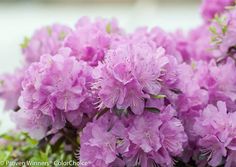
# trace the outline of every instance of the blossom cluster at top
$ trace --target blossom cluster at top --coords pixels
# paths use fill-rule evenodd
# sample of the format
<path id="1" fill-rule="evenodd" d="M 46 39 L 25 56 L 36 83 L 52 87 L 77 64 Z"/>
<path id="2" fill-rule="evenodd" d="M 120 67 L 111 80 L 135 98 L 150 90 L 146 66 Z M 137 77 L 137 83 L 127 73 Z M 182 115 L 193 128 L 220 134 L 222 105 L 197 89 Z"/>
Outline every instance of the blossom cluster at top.
<path id="1" fill-rule="evenodd" d="M 5 74 L 0 76 L 0 98 L 5 100 L 5 109 L 16 111 L 11 113 L 12 120 L 16 123 L 16 127 L 21 131 L 27 132 L 30 136 L 39 140 L 54 136 L 55 138 L 68 127 L 76 130 L 79 145 L 80 162 L 86 162 L 87 167 L 132 167 L 136 166 L 147 167 L 157 166 L 170 167 L 181 161 L 184 164 L 193 164 L 200 167 L 209 165 L 215 167 L 221 165 L 236 167 L 236 37 L 236 12 L 234 0 L 204 0 L 200 10 L 204 20 L 202 25 L 186 33 L 179 31 L 168 33 L 158 27 L 150 29 L 143 27 L 139 28 L 132 33 L 128 33 L 118 25 L 116 20 L 97 19 L 93 21 L 86 17 L 81 18 L 73 28 L 58 24 L 43 27 L 35 32 L 32 37 L 26 38 L 21 45 L 23 56 L 23 66 L 15 70 L 14 74 Z"/>

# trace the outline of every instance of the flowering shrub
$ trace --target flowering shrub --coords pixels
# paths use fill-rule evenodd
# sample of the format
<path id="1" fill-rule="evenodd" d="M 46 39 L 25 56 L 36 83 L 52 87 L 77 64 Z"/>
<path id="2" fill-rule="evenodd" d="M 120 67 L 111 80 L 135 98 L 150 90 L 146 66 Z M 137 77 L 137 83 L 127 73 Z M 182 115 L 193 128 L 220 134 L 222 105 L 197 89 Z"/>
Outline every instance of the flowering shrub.
<path id="1" fill-rule="evenodd" d="M 10 114 L 12 119 L 16 124 L 16 130 L 27 133 L 33 140 L 27 136 L 23 137 L 24 141 L 14 138 L 17 144 L 24 144 L 31 141 L 28 151 L 19 149 L 19 155 L 22 160 L 32 160 L 31 154 L 35 155 L 39 161 L 51 161 L 57 159 L 57 155 L 62 154 L 61 160 L 78 160 L 79 166 L 96 167 L 148 167 L 159 166 L 163 167 L 180 166 L 203 166 L 216 166 L 236 167 L 236 37 L 236 12 L 234 0 L 204 0 L 201 8 L 204 21 L 202 25 L 185 34 L 180 31 L 173 33 L 166 32 L 158 27 L 154 27 L 150 31 L 146 28 L 138 28 L 134 33 L 126 33 L 118 24 L 116 20 L 97 19 L 93 21 L 86 17 L 81 18 L 73 28 L 57 24 L 41 28 L 35 32 L 31 38 L 26 38 L 21 46 L 24 57 L 24 64 L 12 74 L 4 74 L 0 76 L 0 98 L 5 100 L 5 109 L 15 111 Z M 6 159 L 15 159 L 9 156 L 9 152 L 13 152 L 13 144 L 8 141 L 9 135 L 4 135 L 0 142 L 10 146 L 2 149 L 9 149 L 0 155 Z"/>

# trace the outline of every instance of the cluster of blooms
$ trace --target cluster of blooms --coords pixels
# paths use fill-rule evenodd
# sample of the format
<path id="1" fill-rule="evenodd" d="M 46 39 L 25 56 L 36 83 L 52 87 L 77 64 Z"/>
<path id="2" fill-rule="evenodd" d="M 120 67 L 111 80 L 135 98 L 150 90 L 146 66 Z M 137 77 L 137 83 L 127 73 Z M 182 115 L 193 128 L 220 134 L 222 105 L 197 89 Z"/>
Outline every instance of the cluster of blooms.
<path id="1" fill-rule="evenodd" d="M 218 53 L 216 53 L 218 60 L 218 62 L 225 62 L 227 58 L 228 57 L 232 57 L 230 58 L 235 59 L 235 42 L 236 42 L 234 38 L 232 38 L 236 33 L 235 26 L 236 28 L 236 10 L 233 8 L 225 12 L 220 16 L 216 17 L 211 24 L 210 28 L 213 35 L 212 34 L 212 39 L 215 45 L 214 47 L 218 50 Z"/>
<path id="2" fill-rule="evenodd" d="M 184 145 L 187 141 L 187 137 L 184 131 L 184 128 L 180 120 L 176 118 L 176 111 L 170 106 L 168 106 L 158 114 L 146 111 L 140 116 L 134 116 L 127 118 L 119 118 L 113 114 L 107 113 L 92 123 L 88 123 L 82 134 L 81 141 L 83 143 L 81 146 L 80 155 L 81 161 L 89 162 L 91 166 L 109 166 L 126 166 L 131 167 L 140 165 L 144 167 L 154 166 L 158 164 L 162 166 L 172 166 L 174 162 L 171 157 L 181 155 L 184 149 Z"/>
<path id="3" fill-rule="evenodd" d="M 63 25 L 57 24 L 55 24 L 51 26 L 44 27 L 36 31 L 32 37 L 30 39 L 26 37 L 24 41 L 21 46 L 22 46 L 22 51 L 25 57 L 25 62 L 29 64 L 40 60 L 41 55 L 46 54 L 51 54 L 53 55 L 57 53 L 58 49 L 62 47 L 64 42 L 64 39 L 71 33 L 71 29 L 68 27 Z"/>
<path id="4" fill-rule="evenodd" d="M 22 68 L 24 69 L 16 69 L 14 73 L 12 74 L 5 74 L 0 76 L 0 98 L 4 100 L 5 100 L 5 105 L 4 109 L 7 110 L 17 110 L 18 106 L 18 100 L 20 96 L 21 88 L 22 90 L 20 82 L 21 83 L 22 81 L 24 76 L 23 71 L 26 69 Z"/>
<path id="5" fill-rule="evenodd" d="M 105 55 L 105 52 L 110 48 L 112 40 L 114 37 L 115 39 L 118 34 L 122 33 L 121 30 L 118 26 L 116 20 L 109 20 L 111 21 L 101 19 L 97 19 L 97 21 L 93 23 L 88 18 L 84 17 L 85 18 L 80 19 L 76 25 L 76 30 L 72 32 L 72 33 L 65 42 L 65 46 L 71 48 L 72 51 L 72 55 L 75 56 L 78 60 L 82 60 L 86 61 L 89 65 L 93 66 L 97 66 L 99 61 L 103 60 Z"/>
<path id="6" fill-rule="evenodd" d="M 214 18 L 217 14 L 220 14 L 225 11 L 226 7 L 230 6 L 235 4 L 235 0 L 203 0 L 203 2 L 201 8 L 201 13 L 203 17 L 207 22 Z"/>
<path id="7" fill-rule="evenodd" d="M 29 133 L 31 137 L 41 140 L 48 136 L 55 136 L 69 126 L 77 131 L 78 138 L 80 138 L 80 162 L 86 162 L 87 167 L 113 167 L 130 167 L 137 166 L 148 167 L 155 166 L 170 167 L 179 161 L 186 164 L 190 162 L 200 167 L 210 165 L 214 167 L 220 165 L 231 167 L 236 167 L 236 86 L 236 42 L 235 38 L 236 30 L 236 9 L 226 7 L 234 4 L 234 0 L 204 0 L 202 7 L 204 21 L 202 25 L 186 34 L 180 31 L 173 33 L 168 33 L 157 27 L 150 30 L 141 27 L 132 33 L 127 33 L 117 25 L 116 20 L 109 20 L 99 19 L 92 21 L 85 17 L 81 18 L 73 29 L 66 26 L 57 24 L 40 29 L 30 38 L 26 38 L 21 46 L 24 57 L 24 66 L 13 74 L 5 74 L 0 77 L 0 97 L 6 101 L 5 108 L 15 110 L 11 115 L 20 130 Z"/>
<path id="8" fill-rule="evenodd" d="M 211 104 L 208 105 L 204 110 L 200 112 L 200 116 L 196 120 L 193 127 L 195 134 L 199 138 L 197 144 L 200 148 L 201 153 L 200 157 L 202 154 L 204 159 L 206 154 L 211 156 L 208 163 L 212 166 L 216 166 L 222 163 L 222 158 L 227 156 L 225 167 L 230 167 L 236 165 L 236 157 L 235 159 L 236 152 L 236 121 L 235 123 L 236 116 L 236 112 L 228 113 L 227 111 L 226 104 L 221 101 L 217 101 L 217 107 Z M 201 163 L 207 163 L 205 161 Z"/>
<path id="9" fill-rule="evenodd" d="M 228 10 L 223 10 L 222 5 L 221 8 L 214 12 L 215 17 L 211 22 L 206 22 L 201 26 L 189 32 L 188 36 L 184 36 L 181 32 L 177 32 L 174 36 L 180 35 L 181 38 L 176 40 L 177 44 L 177 49 L 181 54 L 184 61 L 178 68 L 179 79 L 178 86 L 182 93 L 178 97 L 176 101 L 176 105 L 179 117 L 183 122 L 185 130 L 188 136 L 188 147 L 184 150 L 183 158 L 185 161 L 194 160 L 198 166 L 215 166 L 224 165 L 228 167 L 232 167 L 236 166 L 235 160 L 236 160 L 234 149 L 233 147 L 235 138 L 235 114 L 236 108 L 235 95 L 236 76 L 235 71 L 236 69 L 234 53 L 235 55 L 234 48 L 236 43 L 234 37 L 234 31 L 236 30 L 235 17 L 235 10 L 233 6 Z M 203 2 L 210 7 L 212 7 L 207 0 Z M 219 1 L 212 1 L 213 5 L 218 5 Z M 211 14 L 211 9 L 202 8 Z M 224 7 L 228 5 L 228 1 L 220 1 L 225 3 Z M 216 13 L 219 14 L 223 12 L 221 16 L 215 15 Z"/>
<path id="10" fill-rule="evenodd" d="M 179 31 L 178 31 L 174 34 L 173 34 L 176 44 L 176 48 L 181 54 L 183 61 L 187 63 L 191 63 L 192 60 L 199 60 L 210 61 L 214 56 L 215 58 L 215 53 L 213 53 L 209 51 L 212 47 L 210 41 L 211 43 L 211 33 L 210 33 L 208 25 L 202 25 L 196 28 L 191 31 L 186 35 L 183 32 Z"/>
<path id="11" fill-rule="evenodd" d="M 22 88 L 21 95 L 19 99 L 19 106 L 21 111 L 13 113 L 13 118 L 19 123 L 18 126 L 24 130 L 30 133 L 33 137 L 41 139 L 48 133 L 53 133 L 65 126 L 65 119 L 75 126 L 78 126 L 82 120 L 83 113 L 87 113 L 90 116 L 94 110 L 92 106 L 88 109 L 86 108 L 88 104 L 93 102 L 93 93 L 90 88 L 90 85 L 93 81 L 91 74 L 91 67 L 87 65 L 85 61 L 76 61 L 75 57 L 69 56 L 70 52 L 69 48 L 61 48 L 56 55 L 52 55 L 48 54 L 41 56 L 40 61 L 35 63 L 32 63 L 26 71 L 22 83 Z M 46 122 L 42 124 L 43 119 Z M 50 131 L 47 130 L 51 127 Z M 24 120 L 26 121 L 19 121 Z"/>
<path id="12" fill-rule="evenodd" d="M 95 74 L 96 77 L 98 77 L 96 85 L 95 85 L 98 90 L 98 95 L 100 99 L 101 104 L 101 108 L 105 107 L 109 108 L 113 108 L 127 110 L 130 106 L 130 108 L 134 113 L 139 115 L 143 113 L 143 111 L 145 104 L 145 99 L 150 99 L 150 95 L 157 95 L 169 87 L 176 81 L 176 76 L 174 72 L 168 69 L 173 69 L 176 65 L 171 61 L 176 62 L 176 60 L 172 60 L 173 57 L 165 54 L 165 50 L 161 47 L 156 49 L 151 47 L 145 43 L 138 44 L 124 43 L 114 49 L 109 50 L 103 63 L 99 64 L 98 69 Z"/>

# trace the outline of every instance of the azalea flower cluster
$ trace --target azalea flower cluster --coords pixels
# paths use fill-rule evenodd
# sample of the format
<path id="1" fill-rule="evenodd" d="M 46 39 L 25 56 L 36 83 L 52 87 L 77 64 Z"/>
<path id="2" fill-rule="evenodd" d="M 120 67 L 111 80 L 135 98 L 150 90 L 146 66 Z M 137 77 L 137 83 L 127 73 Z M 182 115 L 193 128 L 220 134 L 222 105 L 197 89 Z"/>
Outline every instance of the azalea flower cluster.
<path id="1" fill-rule="evenodd" d="M 81 146 L 81 162 L 89 162 L 89 166 L 110 166 L 153 166 L 157 165 L 166 166 L 172 166 L 174 163 L 172 157 L 180 155 L 183 151 L 184 145 L 187 141 L 187 137 L 184 131 L 184 128 L 180 120 L 176 118 L 176 111 L 170 106 L 168 106 L 158 114 L 149 112 L 145 109 L 145 113 L 140 116 L 134 116 L 127 118 L 125 117 L 119 118 L 113 114 L 107 113 L 102 117 L 95 121 L 87 124 L 81 136 L 81 142 L 83 143 Z"/>
<path id="2" fill-rule="evenodd" d="M 195 165 L 200 167 L 209 165 L 215 167 L 221 165 L 236 167 L 236 47 L 235 35 L 236 31 L 236 9 L 226 7 L 234 4 L 233 0 L 204 0 L 202 6 L 203 24 L 187 33 L 179 31 L 168 33 L 158 27 L 150 29 L 142 27 L 131 33 L 127 33 L 118 24 L 116 20 L 97 19 L 93 21 L 86 17 L 81 18 L 73 28 L 58 24 L 44 27 L 36 31 L 31 38 L 26 38 L 21 45 L 24 65 L 12 74 L 5 74 L 0 77 L 0 98 L 5 99 L 5 110 L 14 110 L 11 116 L 19 130 L 26 132 L 32 137 L 41 141 L 50 140 L 51 144 L 56 143 L 62 135 L 68 138 L 67 145 L 78 143 L 79 160 L 84 166 L 93 167 L 131 167 L 135 166 L 148 167 L 156 166 L 171 167 L 179 163 Z M 66 130 L 76 132 L 67 137 Z"/>
<path id="3" fill-rule="evenodd" d="M 223 157 L 227 157 L 225 166 L 227 167 L 236 166 L 235 152 L 236 153 L 235 149 L 236 139 L 236 125 L 235 121 L 236 117 L 236 112 L 231 112 L 233 113 L 228 112 L 226 106 L 225 102 L 218 101 L 216 106 L 210 104 L 202 111 L 200 115 L 196 120 L 193 127 L 194 131 L 199 138 L 197 144 L 200 148 L 201 155 L 205 156 L 207 155 L 211 157 L 209 160 L 208 164 L 212 166 L 216 166 L 222 163 Z M 200 163 L 206 163 L 205 161 Z"/>

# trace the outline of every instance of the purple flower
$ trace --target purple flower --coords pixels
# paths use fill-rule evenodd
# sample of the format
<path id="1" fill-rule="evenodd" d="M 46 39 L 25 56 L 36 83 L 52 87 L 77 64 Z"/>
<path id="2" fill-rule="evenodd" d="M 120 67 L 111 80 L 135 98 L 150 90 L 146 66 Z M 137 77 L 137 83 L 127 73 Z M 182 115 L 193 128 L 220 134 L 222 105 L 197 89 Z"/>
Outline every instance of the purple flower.
<path id="1" fill-rule="evenodd" d="M 231 167 L 236 166 L 236 158 L 235 160 L 236 155 L 236 151 L 234 150 L 235 151 L 230 151 L 226 161 L 225 167 Z"/>
<path id="2" fill-rule="evenodd" d="M 53 24 L 55 25 L 43 27 L 35 32 L 31 38 L 25 38 L 24 42 L 21 45 L 23 53 L 24 54 L 26 63 L 29 64 L 33 62 L 39 61 L 41 56 L 44 54 L 49 54 L 53 55 L 57 53 L 60 47 L 61 48 L 62 47 L 67 36 L 71 33 L 71 29 L 68 27 L 63 25 L 57 24 Z"/>
<path id="3" fill-rule="evenodd" d="M 210 26 L 211 32 L 211 36 L 212 40 L 211 40 L 214 45 L 214 52 L 216 53 L 217 61 L 218 64 L 222 64 L 225 63 L 228 57 L 235 59 L 236 48 L 235 47 L 236 42 L 234 37 L 236 34 L 235 28 L 236 26 L 236 11 L 233 7 L 231 10 L 227 10 L 221 15 L 216 18 L 212 21 Z"/>
<path id="4" fill-rule="evenodd" d="M 18 108 L 18 99 L 20 95 L 21 89 L 22 91 L 21 83 L 23 79 L 24 75 L 24 70 L 26 69 L 16 69 L 14 73 L 12 74 L 5 74 L 1 76 L 0 77 L 0 98 L 4 100 L 5 101 L 5 105 L 4 109 L 7 110 L 14 110 Z"/>
<path id="5" fill-rule="evenodd" d="M 104 62 L 99 65 L 94 75 L 97 80 L 96 86 L 94 87 L 98 89 L 98 93 L 100 100 L 100 107 L 117 108 L 126 110 L 129 106 L 135 114 L 140 114 L 143 112 L 144 104 L 144 99 L 150 97 L 150 95 L 158 95 L 163 87 L 168 80 L 164 76 L 169 74 L 170 70 L 169 62 L 171 57 L 165 54 L 165 50 L 161 47 L 157 49 L 151 47 L 145 43 L 128 44 L 130 43 L 121 45 L 114 49 L 109 50 L 105 58 Z M 174 81 L 175 81 L 175 76 L 172 76 Z"/>
<path id="6" fill-rule="evenodd" d="M 233 5 L 234 4 L 234 0 L 204 0 L 201 7 L 201 13 L 204 19 L 207 21 L 211 20 L 216 14 L 219 14 L 223 12 L 227 6 Z"/>
<path id="7" fill-rule="evenodd" d="M 135 32 L 130 35 L 131 40 L 135 42 L 139 41 L 146 42 L 150 45 L 155 48 L 162 47 L 165 49 L 166 53 L 170 55 L 174 55 L 178 58 L 179 54 L 176 48 L 175 38 L 170 34 L 166 32 L 160 28 L 158 27 L 156 27 L 152 28 L 149 32 L 147 27 L 140 27 L 142 28 L 138 28 Z"/>
<path id="8" fill-rule="evenodd" d="M 235 98 L 235 90 L 234 86 L 236 82 L 234 72 L 236 68 L 232 59 L 227 59 L 227 62 L 224 64 L 217 65 L 215 61 L 213 60 L 208 63 L 203 61 L 193 61 L 192 64 L 193 65 L 183 64 L 179 66 L 179 79 L 178 86 L 183 93 L 179 97 L 177 101 L 179 102 L 178 106 L 184 110 L 186 111 L 191 108 L 198 109 L 202 109 L 209 103 L 216 104 L 217 101 L 222 100 L 226 102 L 228 107 L 232 110 L 236 109 L 234 104 Z M 227 73 L 229 75 L 223 75 Z M 221 75 L 223 77 L 217 77 Z"/>
<path id="9" fill-rule="evenodd" d="M 91 167 L 102 166 L 106 167 L 113 163 L 119 159 L 118 156 L 123 154 L 127 152 L 130 144 L 128 138 L 127 130 L 122 122 L 123 121 L 118 120 L 117 117 L 109 113 L 107 113 L 100 118 L 99 119 L 87 124 L 82 133 L 81 136 L 80 161 L 83 162 L 88 162 L 88 166 Z"/>
<path id="10" fill-rule="evenodd" d="M 169 106 L 159 114 L 149 112 L 145 113 L 141 116 L 136 116 L 133 121 L 130 128 L 129 133 L 129 138 L 132 143 L 136 145 L 137 153 L 132 155 L 131 157 L 139 153 L 140 148 L 145 154 L 145 155 L 149 157 L 148 159 L 151 159 L 162 166 L 171 166 L 172 162 L 171 156 L 177 156 L 181 155 L 183 151 L 184 145 L 187 141 L 187 137 L 184 131 L 183 125 L 179 119 L 175 118 L 175 111 Z M 143 161 L 139 163 L 144 163 Z M 142 159 L 139 160 L 142 161 Z"/>
<path id="11" fill-rule="evenodd" d="M 136 117 L 138 118 L 134 119 L 133 126 L 130 130 L 129 133 L 129 137 L 132 142 L 140 147 L 145 153 L 149 153 L 152 151 L 157 152 L 162 146 L 160 140 L 160 126 L 162 125 L 162 121 L 157 118 L 159 117 L 155 115 L 157 114 L 145 114 L 145 115 L 141 117 Z"/>
<path id="12" fill-rule="evenodd" d="M 62 25 L 57 24 L 39 29 L 30 39 L 26 38 L 22 46 L 25 61 L 23 67 L 12 74 L 7 74 L 0 76 L 0 98 L 5 100 L 5 109 L 12 109 L 18 112 L 11 113 L 12 119 L 16 124 L 17 129 L 29 133 L 30 136 L 39 140 L 48 135 L 52 136 L 51 144 L 55 143 L 62 135 L 61 130 L 67 129 L 69 125 L 78 132 L 80 141 L 80 162 L 85 166 L 91 167 L 136 166 L 148 167 L 153 166 L 169 167 L 174 166 L 175 158 L 180 158 L 187 163 L 191 158 L 199 166 L 214 166 L 224 165 L 228 167 L 236 166 L 236 72 L 236 30 L 236 9 L 226 11 L 225 7 L 234 4 L 233 0 L 204 0 L 202 7 L 202 13 L 205 20 L 204 24 L 190 31 L 186 36 L 180 31 L 173 34 L 156 27 L 150 31 L 146 28 L 140 28 L 132 33 L 124 33 L 115 20 L 97 19 L 93 21 L 86 17 L 81 18 L 77 23 L 74 30 Z M 222 13 L 211 24 L 210 19 Z"/>
<path id="13" fill-rule="evenodd" d="M 234 37 L 236 34 L 236 30 L 235 32 L 236 24 L 236 10 L 234 9 L 226 12 L 220 17 L 222 21 L 221 22 L 219 21 L 215 23 L 213 21 L 212 25 L 215 29 L 219 29 L 216 34 L 218 37 L 218 41 L 214 42 L 216 43 L 216 47 L 219 51 L 219 58 L 224 60 L 224 58 L 231 57 L 233 57 L 235 60 L 236 50 L 235 46 L 236 42 Z M 222 19 L 223 17 L 224 19 L 224 20 Z M 214 33 L 213 36 L 214 38 Z"/>
<path id="14" fill-rule="evenodd" d="M 173 165 L 172 156 L 180 156 L 183 151 L 184 145 L 187 141 L 187 137 L 182 126 L 181 121 L 175 118 L 176 112 L 169 106 L 159 114 L 147 112 L 140 116 L 133 115 L 128 118 L 120 118 L 108 112 L 97 120 L 94 120 L 85 127 L 81 135 L 81 139 L 80 160 L 83 162 L 89 162 L 89 166 L 96 166 L 100 165 L 107 166 L 111 166 L 115 165 L 122 166 L 127 166 L 142 165 L 142 167 L 148 167 L 151 165 L 157 164 L 163 166 L 169 166 Z"/>
<path id="15" fill-rule="evenodd" d="M 21 131 L 23 131 L 29 133 L 32 138 L 38 139 L 38 140 L 43 138 L 47 133 L 47 131 L 50 125 L 50 121 L 51 121 L 49 116 L 44 115 L 39 111 L 34 110 L 30 110 L 24 111 L 26 110 L 20 110 L 20 111 L 12 113 L 11 112 L 11 117 L 14 122 L 15 122 L 17 126 L 15 127 Z"/>
<path id="16" fill-rule="evenodd" d="M 83 17 L 77 22 L 75 31 L 73 31 L 66 41 L 65 46 L 70 48 L 72 49 L 72 53 L 71 54 L 75 56 L 80 60 L 86 61 L 87 62 L 92 66 L 97 66 L 99 61 L 103 61 L 105 54 L 105 52 L 109 49 L 111 41 L 113 35 L 121 31 L 117 24 L 116 20 L 112 20 L 98 19 L 94 22 L 91 22 L 89 18 L 85 17 Z"/>
<path id="17" fill-rule="evenodd" d="M 184 35 L 183 32 L 179 31 L 172 35 L 176 38 L 173 39 L 176 40 L 176 48 L 181 54 L 183 61 L 189 63 L 193 60 L 200 60 L 209 61 L 216 56 L 216 53 L 211 51 L 213 48 L 211 44 L 211 34 L 209 30 L 209 25 L 202 25 L 198 27 L 190 31 L 189 31 L 187 35 Z"/>
<path id="18" fill-rule="evenodd" d="M 229 60 L 224 64 L 217 65 L 215 61 L 213 60 L 208 63 L 203 61 L 192 61 L 191 66 L 185 63 L 179 66 L 179 79 L 178 86 L 182 92 L 178 97 L 176 101 L 177 109 L 179 112 L 179 118 L 183 121 L 186 133 L 187 132 L 190 143 L 190 150 L 193 149 L 193 154 L 196 150 L 195 149 L 198 138 L 195 131 L 197 131 L 192 127 L 199 121 L 195 120 L 200 116 L 201 111 L 209 104 L 217 105 L 217 101 L 223 101 L 226 103 L 228 111 L 233 112 L 236 110 L 235 102 L 235 89 L 234 91 L 235 79 L 234 75 L 235 67 L 234 63 L 231 59 L 227 59 Z M 223 77 L 217 77 L 221 75 Z"/>
<path id="19" fill-rule="evenodd" d="M 178 86 L 181 90 L 183 92 L 179 96 L 177 100 L 177 106 L 180 112 L 188 112 L 190 109 L 195 108 L 193 109 L 201 108 L 208 104 L 209 99 L 209 95 L 207 90 L 201 87 L 201 86 L 198 81 L 197 75 L 198 70 L 202 68 L 208 66 L 204 66 L 202 65 L 206 63 L 197 62 L 199 63 L 197 64 L 193 62 L 191 66 L 185 63 L 179 66 L 178 71 L 178 75 L 179 79 Z M 202 75 L 198 75 L 198 76 L 202 77 Z M 206 69 L 204 68 L 205 69 L 201 71 L 203 71 Z"/>
<path id="20" fill-rule="evenodd" d="M 21 117 L 21 114 L 28 113 L 29 116 L 22 120 L 24 122 L 22 126 L 28 126 L 27 122 L 31 121 L 30 119 L 35 120 L 38 114 L 43 118 L 50 119 L 50 125 L 59 124 L 55 129 L 51 129 L 50 133 L 55 133 L 58 129 L 62 128 L 65 123 L 67 117 L 72 124 L 78 125 L 79 122 L 81 122 L 82 113 L 87 113 L 90 115 L 95 111 L 93 105 L 94 100 L 92 90 L 91 92 L 90 85 L 92 84 L 93 80 L 91 76 L 92 70 L 86 63 L 82 61 L 78 62 L 74 57 L 69 57 L 70 51 L 68 48 L 62 48 L 58 54 L 54 55 L 43 55 L 39 62 L 33 63 L 27 70 L 24 77 L 22 84 L 23 89 L 19 100 L 19 104 L 23 111 L 17 113 L 18 117 Z M 89 108 L 85 107 L 88 105 L 90 106 Z"/>
<path id="21" fill-rule="evenodd" d="M 218 102 L 217 103 L 217 107 L 213 106 L 214 105 L 209 105 L 202 111 L 200 116 L 196 118 L 196 121 L 193 127 L 194 131 L 198 137 L 198 143 L 199 149 L 203 157 L 204 158 L 209 160 L 208 163 L 212 166 L 217 166 L 221 164 L 223 157 L 226 157 L 228 152 L 231 150 L 234 151 L 235 149 L 235 140 L 236 135 L 235 130 L 235 121 L 234 121 L 236 114 L 234 113 L 227 113 L 226 103 L 220 101 Z M 229 163 L 233 163 L 230 156 L 229 155 L 228 162 Z"/>

